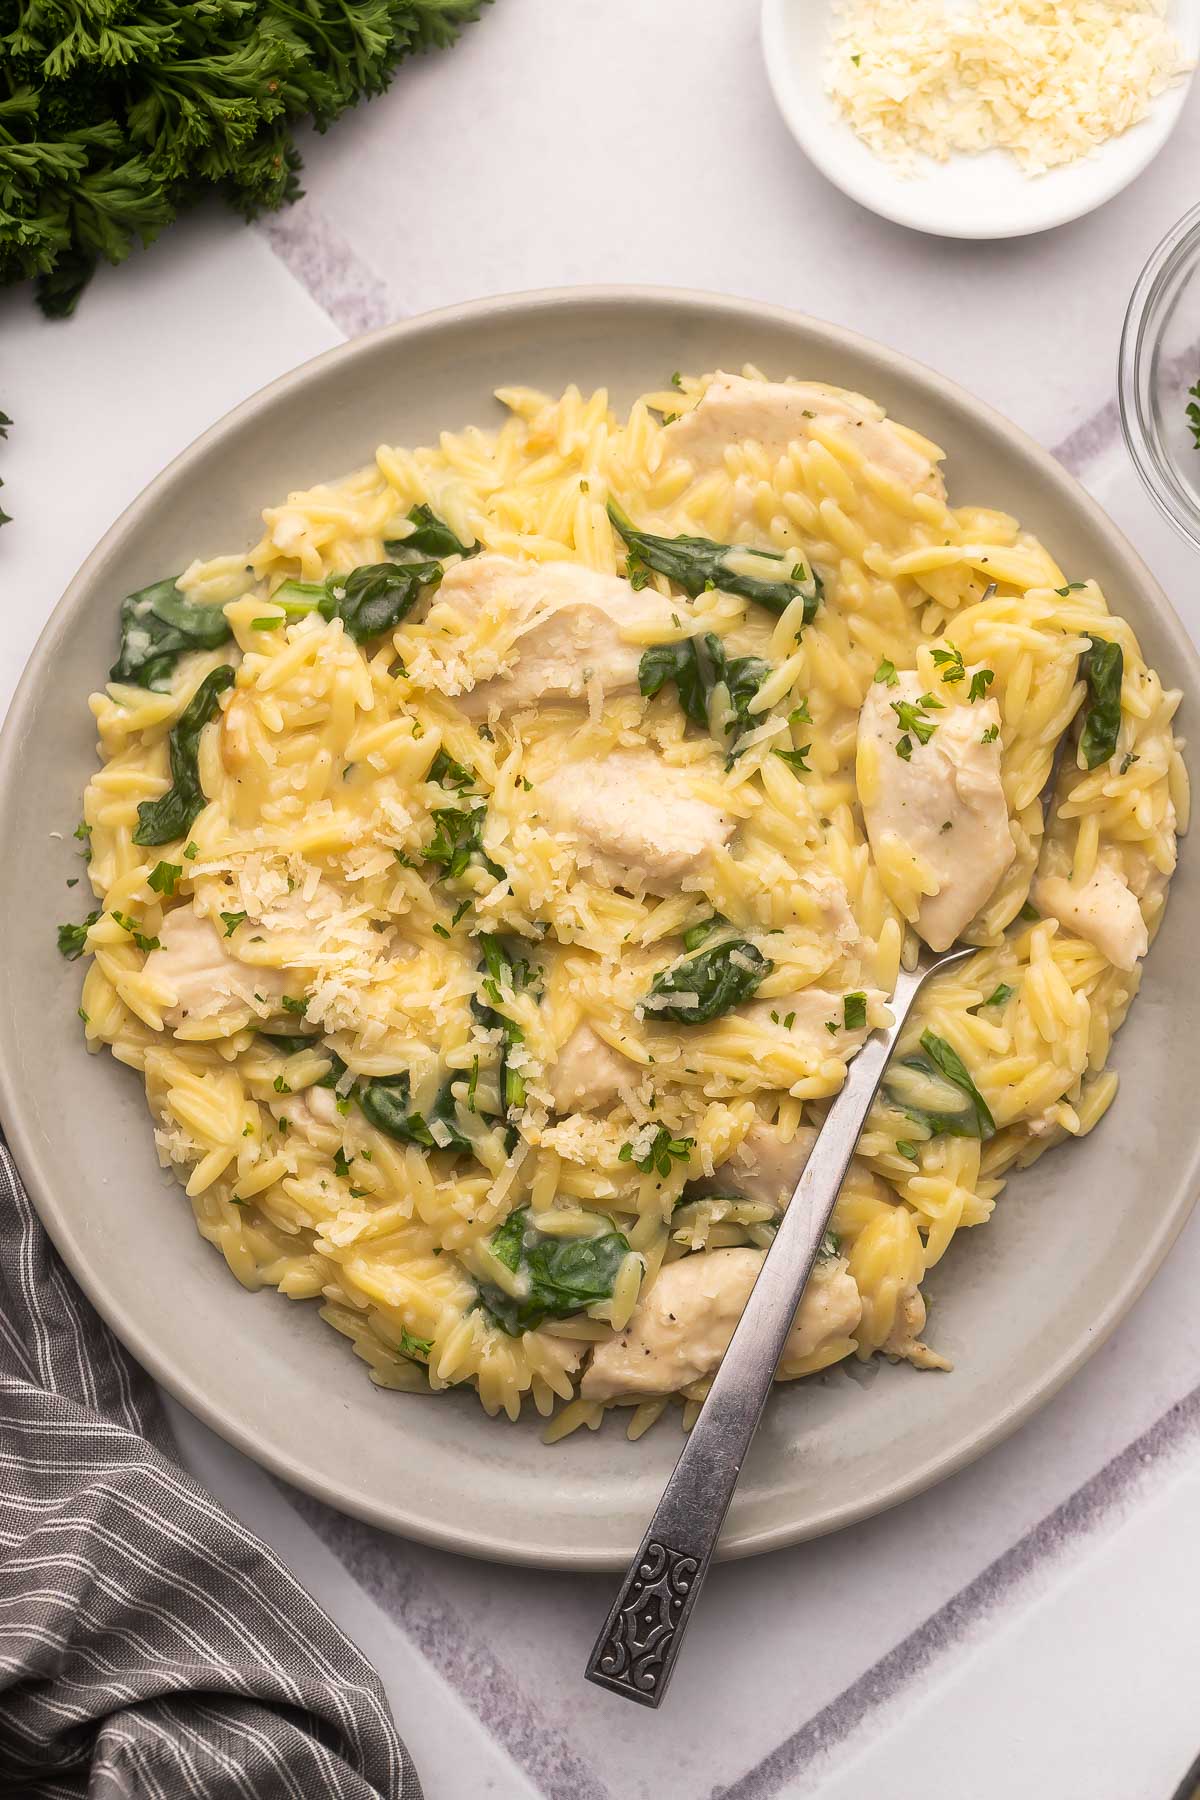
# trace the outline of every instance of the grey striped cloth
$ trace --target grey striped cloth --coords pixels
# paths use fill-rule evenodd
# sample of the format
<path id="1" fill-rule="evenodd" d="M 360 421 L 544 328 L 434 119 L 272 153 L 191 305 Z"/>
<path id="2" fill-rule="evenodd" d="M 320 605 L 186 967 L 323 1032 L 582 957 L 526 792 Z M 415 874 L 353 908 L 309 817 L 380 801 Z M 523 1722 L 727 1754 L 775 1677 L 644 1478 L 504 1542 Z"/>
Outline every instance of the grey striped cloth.
<path id="1" fill-rule="evenodd" d="M 0 1138 L 0 1794 L 7 1800 L 322 1800 L 421 1800 L 421 1788 L 374 1670 L 266 1547 L 232 1519 L 175 1461 L 169 1428 L 150 1378 L 128 1357 L 69 1278 L 45 1234 Z"/>

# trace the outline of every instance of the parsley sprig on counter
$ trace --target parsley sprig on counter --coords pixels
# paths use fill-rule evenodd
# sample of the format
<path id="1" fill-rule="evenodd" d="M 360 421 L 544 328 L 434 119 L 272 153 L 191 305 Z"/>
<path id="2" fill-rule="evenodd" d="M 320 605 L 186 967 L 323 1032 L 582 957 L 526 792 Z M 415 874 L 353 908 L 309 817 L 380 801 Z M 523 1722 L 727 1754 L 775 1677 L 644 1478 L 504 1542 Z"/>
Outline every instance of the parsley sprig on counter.
<path id="1" fill-rule="evenodd" d="M 5 52 L 0 74 L 0 286 L 36 277 L 38 303 L 51 318 L 69 315 L 100 261 L 119 263 L 140 243 L 151 243 L 181 210 L 214 191 L 247 219 L 298 198 L 300 158 L 292 132 L 307 117 L 322 131 L 357 101 L 383 93 L 406 55 L 453 44 L 462 26 L 476 18 L 484 0 L 359 0 L 353 7 L 329 0 L 212 0 L 200 6 L 179 0 L 132 0 L 118 7 L 103 0 L 45 0 L 37 6 L 4 7 Z"/>

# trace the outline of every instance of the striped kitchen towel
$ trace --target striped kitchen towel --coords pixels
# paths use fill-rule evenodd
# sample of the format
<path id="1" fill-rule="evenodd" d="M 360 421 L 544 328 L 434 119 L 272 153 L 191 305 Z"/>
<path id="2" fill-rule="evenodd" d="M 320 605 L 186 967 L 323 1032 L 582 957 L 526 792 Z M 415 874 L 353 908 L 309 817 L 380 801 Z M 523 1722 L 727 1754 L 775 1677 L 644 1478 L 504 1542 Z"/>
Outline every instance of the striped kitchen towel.
<path id="1" fill-rule="evenodd" d="M 246 1531 L 179 1466 L 155 1387 L 93 1312 L 52 1249 L 0 1138 L 0 1794 L 24 1800 L 284 1800 L 421 1800 L 421 1788 L 374 1670 L 266 1547 Z"/>

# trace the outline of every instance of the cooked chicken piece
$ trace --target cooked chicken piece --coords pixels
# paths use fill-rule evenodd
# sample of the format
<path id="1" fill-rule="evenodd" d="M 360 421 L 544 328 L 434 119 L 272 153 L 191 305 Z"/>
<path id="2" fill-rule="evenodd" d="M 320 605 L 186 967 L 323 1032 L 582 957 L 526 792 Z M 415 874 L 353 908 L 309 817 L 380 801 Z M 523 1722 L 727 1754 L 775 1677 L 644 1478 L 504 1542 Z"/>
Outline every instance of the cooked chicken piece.
<path id="1" fill-rule="evenodd" d="M 935 726 L 927 744 L 902 726 L 893 704 L 919 705 L 924 690 L 917 673 L 901 672 L 894 686 L 872 683 L 860 713 L 858 733 L 858 781 L 868 837 L 886 887 L 889 860 L 897 852 L 923 867 L 937 883 L 937 891 L 921 899 L 915 928 L 934 951 L 948 948 L 988 900 L 1016 855 L 1001 777 L 998 706 L 992 699 L 960 704 L 942 683 L 936 696 L 945 710 L 929 709 L 920 715 Z M 904 737 L 911 751 L 906 759 L 897 749 Z"/>
<path id="2" fill-rule="evenodd" d="M 944 483 L 935 461 L 936 447 L 912 431 L 888 419 L 878 404 L 851 392 L 819 385 L 766 382 L 718 373 L 695 408 L 664 429 L 661 441 L 663 455 L 677 454 L 687 458 L 700 473 L 721 466 L 727 446 L 749 440 L 778 457 L 792 444 L 809 438 L 815 428 L 833 428 L 871 463 L 899 479 L 907 488 L 944 496 Z"/>
<path id="3" fill-rule="evenodd" d="M 283 969 L 257 966 L 241 961 L 210 919 L 186 905 L 168 911 L 159 932 L 160 946 L 147 957 L 144 974 L 168 987 L 174 999 L 162 1008 L 164 1023 L 171 1029 L 196 1038 L 229 1036 L 256 1017 L 268 1017 L 254 1001 L 268 1002 L 272 1012 L 281 1010 L 282 996 L 295 991 L 296 983 Z"/>
<path id="4" fill-rule="evenodd" d="M 636 1073 L 634 1066 L 608 1045 L 585 1020 L 573 1031 L 562 1047 L 549 1076 L 549 1085 L 556 1112 L 562 1114 L 576 1111 L 589 1112 L 606 1107 L 617 1098 L 621 1087 L 633 1079 Z"/>
<path id="5" fill-rule="evenodd" d="M 800 1126 L 790 1140 L 784 1141 L 774 1126 L 760 1120 L 751 1127 L 731 1157 L 716 1168 L 712 1177 L 699 1184 L 712 1193 L 737 1193 L 750 1202 L 765 1204 L 781 1211 L 791 1198 L 818 1136 L 814 1127 Z"/>
<path id="6" fill-rule="evenodd" d="M 311 1086 L 301 1092 L 271 1100 L 270 1110 L 275 1119 L 287 1119 L 289 1135 L 298 1135 L 315 1148 L 332 1151 L 340 1145 L 343 1131 L 342 1120 L 337 1108 L 337 1095 L 332 1088 Z"/>
<path id="7" fill-rule="evenodd" d="M 542 563 L 486 554 L 459 563 L 447 573 L 438 590 L 438 604 L 450 604 L 468 625 L 482 617 L 520 621 L 521 631 L 507 672 L 481 682 L 457 700 L 471 718 L 483 718 L 492 708 L 511 710 L 541 702 L 585 697 L 588 682 L 593 679 L 606 694 L 637 689 L 640 657 L 647 641 L 673 631 L 672 604 L 651 588 L 636 592 L 627 581 L 571 563 Z"/>
<path id="8" fill-rule="evenodd" d="M 1138 901 L 1115 862 L 1100 860 L 1087 883 L 1075 888 L 1065 877 L 1048 875 L 1037 879 L 1033 891 L 1033 902 L 1040 912 L 1056 919 L 1065 930 L 1091 942 L 1114 967 L 1129 973 L 1148 949 L 1148 932 Z"/>
<path id="9" fill-rule="evenodd" d="M 793 1042 L 797 1042 L 818 1061 L 834 1053 L 846 1061 L 861 1048 L 887 998 L 883 991 L 873 988 L 856 991 L 865 993 L 866 1015 L 863 1024 L 847 1027 L 845 1020 L 845 993 L 810 985 L 792 994 L 774 999 L 754 1001 L 740 1009 L 738 1016 L 762 1028 L 777 1029 Z"/>
<path id="10" fill-rule="evenodd" d="M 578 863 L 600 884 L 637 893 L 674 894 L 687 877 L 702 874 L 715 851 L 729 842 L 734 822 L 708 801 L 696 797 L 689 774 L 664 762 L 654 752 L 637 750 L 566 764 L 538 786 L 539 806 L 552 830 L 573 838 Z"/>
<path id="11" fill-rule="evenodd" d="M 606 1399 L 621 1395 L 670 1393 L 713 1372 L 724 1354 L 762 1264 L 764 1252 L 754 1249 L 733 1248 L 697 1253 L 664 1266 L 641 1298 L 627 1327 L 611 1341 L 598 1345 L 579 1390 L 586 1399 Z M 791 1364 L 813 1353 L 834 1338 L 850 1335 L 862 1317 L 860 1296 L 843 1258 L 821 1258 L 814 1267 L 781 1359 Z"/>

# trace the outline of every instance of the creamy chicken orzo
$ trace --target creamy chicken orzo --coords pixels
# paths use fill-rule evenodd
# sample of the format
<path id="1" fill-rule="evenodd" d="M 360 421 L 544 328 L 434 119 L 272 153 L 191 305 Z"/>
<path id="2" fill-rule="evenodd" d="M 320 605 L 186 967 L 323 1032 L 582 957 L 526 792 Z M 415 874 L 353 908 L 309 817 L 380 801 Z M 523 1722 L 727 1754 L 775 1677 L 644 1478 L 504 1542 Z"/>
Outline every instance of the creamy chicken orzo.
<path id="1" fill-rule="evenodd" d="M 847 1064 L 886 1011 L 901 958 L 966 937 L 979 951 L 925 989 L 863 1136 L 779 1368 L 785 1379 L 877 1354 L 946 1369 L 921 1286 L 958 1231 L 987 1221 L 1010 1169 L 1095 1126 L 1117 1089 L 1106 1059 L 1164 905 L 1188 798 L 1169 693 L 1086 571 L 1065 570 L 1005 512 L 948 502 L 937 447 L 860 395 L 747 372 L 680 378 L 618 415 L 605 393 L 502 391 L 507 422 L 411 451 L 382 447 L 367 469 L 269 508 L 253 550 L 195 563 L 122 602 L 119 658 L 92 704 L 104 763 L 87 788 L 83 823 L 98 911 L 60 934 L 66 954 L 92 953 L 80 1005 L 87 1038 L 143 1074 L 160 1158 L 184 1183 L 200 1229 L 243 1283 L 315 1300 L 384 1386 L 415 1392 L 472 1384 L 486 1409 L 516 1417 L 527 1395 L 557 1435 L 620 1406 L 636 1436 L 674 1399 L 693 1406 L 705 1393 Z M 1049 829 L 1038 798 L 1068 733 Z"/>

